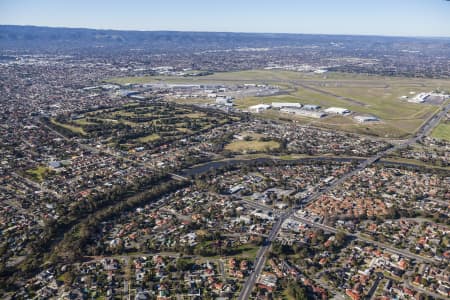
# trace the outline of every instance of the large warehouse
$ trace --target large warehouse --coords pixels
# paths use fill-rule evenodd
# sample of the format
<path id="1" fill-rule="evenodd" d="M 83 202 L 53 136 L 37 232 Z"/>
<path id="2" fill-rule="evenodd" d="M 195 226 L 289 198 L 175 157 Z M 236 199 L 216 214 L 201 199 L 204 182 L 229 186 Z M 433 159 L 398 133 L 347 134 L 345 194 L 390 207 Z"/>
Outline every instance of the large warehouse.
<path id="1" fill-rule="evenodd" d="M 272 102 L 272 107 L 275 108 L 280 108 L 278 109 L 291 107 L 300 108 L 302 107 L 302 104 L 298 103 L 292 103 L 286 102 L 288 103 L 278 102 Z"/>
<path id="2" fill-rule="evenodd" d="M 271 105 L 265 104 L 259 104 L 251 106 L 248 108 L 250 112 L 257 113 L 259 113 L 266 110 L 271 108 Z"/>
<path id="3" fill-rule="evenodd" d="M 377 117 L 373 116 L 362 116 L 358 115 L 360 116 L 355 116 L 354 119 L 360 123 L 372 122 L 376 122 L 380 120 Z"/>
<path id="4" fill-rule="evenodd" d="M 322 118 L 326 116 L 326 114 L 322 112 L 318 111 L 313 111 L 296 108 L 282 108 L 280 111 L 284 113 L 294 114 L 296 115 L 314 118 Z"/>
<path id="5" fill-rule="evenodd" d="M 331 114 L 335 114 L 342 115 L 349 114 L 351 111 L 345 108 L 335 107 L 330 107 L 324 110 L 327 113 Z"/>

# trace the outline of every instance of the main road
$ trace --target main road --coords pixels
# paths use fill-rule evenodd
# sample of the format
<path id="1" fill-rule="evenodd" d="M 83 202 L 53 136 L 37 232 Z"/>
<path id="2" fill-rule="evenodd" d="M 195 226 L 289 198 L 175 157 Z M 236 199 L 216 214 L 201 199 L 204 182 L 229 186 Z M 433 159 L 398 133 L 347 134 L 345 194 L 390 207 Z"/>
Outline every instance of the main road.
<path id="1" fill-rule="evenodd" d="M 309 196 L 302 201 L 305 203 L 310 203 L 329 191 L 335 188 L 352 176 L 356 174 L 385 156 L 397 150 L 408 146 L 415 143 L 420 139 L 427 135 L 441 120 L 450 110 L 450 103 L 449 103 L 431 117 L 422 125 L 414 136 L 409 139 L 390 148 L 382 151 L 373 156 L 368 158 L 360 163 L 356 168 L 341 177 L 325 188 Z M 270 249 L 270 245 L 278 234 L 284 221 L 293 216 L 295 211 L 294 209 L 290 209 L 279 217 L 272 229 L 267 239 L 257 253 L 253 271 L 245 282 L 243 287 L 239 296 L 239 300 L 246 300 L 249 298 L 253 288 L 264 267 L 267 253 Z M 416 255 L 409 252 L 394 248 L 385 245 L 366 238 L 358 234 L 354 235 L 354 237 L 383 247 L 394 253 L 399 254 L 422 261 L 433 262 L 431 259 Z M 329 231 L 336 232 L 336 228 L 317 223 L 303 218 L 293 217 L 317 227 L 320 226 Z"/>
<path id="2" fill-rule="evenodd" d="M 431 258 L 422 256 L 409 252 L 411 251 L 396 248 L 391 246 L 388 244 L 375 241 L 362 235 L 357 233 L 355 234 L 346 232 L 346 235 L 351 237 L 357 240 L 363 241 L 377 246 L 386 250 L 389 252 L 413 259 L 419 261 L 429 263 L 437 263 Z M 292 213 L 292 209 L 281 217 L 286 219 L 290 218 L 295 221 L 297 221 L 310 226 L 311 227 L 321 229 L 326 232 L 337 233 L 339 230 L 334 227 L 330 226 L 317 222 L 315 222 L 307 218 L 301 217 Z M 268 206 L 247 200 L 243 200 L 244 203 L 257 209 L 266 210 L 272 210 L 272 208 Z M 269 237 L 272 237 L 272 241 L 277 235 L 273 235 L 275 230 L 280 229 L 275 227 L 274 226 Z"/>

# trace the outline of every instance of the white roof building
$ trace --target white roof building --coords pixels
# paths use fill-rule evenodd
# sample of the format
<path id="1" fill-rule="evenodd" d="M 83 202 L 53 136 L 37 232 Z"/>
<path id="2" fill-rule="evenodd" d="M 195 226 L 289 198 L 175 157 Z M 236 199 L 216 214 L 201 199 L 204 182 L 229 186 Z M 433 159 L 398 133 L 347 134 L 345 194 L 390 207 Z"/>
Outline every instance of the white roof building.
<path id="1" fill-rule="evenodd" d="M 296 115 L 314 118 L 322 118 L 326 116 L 326 114 L 322 112 L 318 111 L 314 111 L 301 109 L 297 108 L 283 108 L 279 110 L 284 113 L 294 114 Z"/>
<path id="2" fill-rule="evenodd" d="M 272 102 L 272 107 L 275 108 L 279 108 L 292 107 L 301 108 L 302 106 L 302 104 L 298 103 L 290 103 L 276 102 Z"/>
<path id="3" fill-rule="evenodd" d="M 303 106 L 303 109 L 308 110 L 319 110 L 321 107 L 318 105 L 311 104 L 307 104 Z"/>
<path id="4" fill-rule="evenodd" d="M 350 110 L 346 109 L 347 108 L 334 107 L 330 107 L 324 110 L 327 113 L 333 114 L 337 114 L 342 115 L 350 113 Z"/>
<path id="5" fill-rule="evenodd" d="M 250 112 L 259 113 L 266 110 L 271 108 L 271 105 L 267 104 L 259 104 L 251 106 L 248 108 Z"/>
<path id="6" fill-rule="evenodd" d="M 408 102 L 415 103 L 423 103 L 434 98 L 440 98 L 441 101 L 444 101 L 449 98 L 449 95 L 447 95 L 440 93 L 436 93 L 430 92 L 432 93 L 421 93 L 417 94 L 414 98 L 408 99 Z"/>
<path id="7" fill-rule="evenodd" d="M 419 93 L 421 94 L 417 94 L 414 98 L 409 99 L 408 102 L 415 103 L 421 103 L 425 102 L 425 100 L 431 95 L 428 93 Z"/>
<path id="8" fill-rule="evenodd" d="M 372 122 L 376 122 L 380 120 L 377 117 L 373 116 L 355 116 L 354 119 L 358 121 L 359 123 Z"/>

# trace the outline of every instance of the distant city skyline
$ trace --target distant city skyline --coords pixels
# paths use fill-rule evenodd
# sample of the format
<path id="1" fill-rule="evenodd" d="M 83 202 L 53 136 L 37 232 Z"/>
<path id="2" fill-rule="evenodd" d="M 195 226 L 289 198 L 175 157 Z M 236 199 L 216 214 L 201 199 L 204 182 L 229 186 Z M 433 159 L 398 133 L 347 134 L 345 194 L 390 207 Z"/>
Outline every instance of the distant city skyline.
<path id="1" fill-rule="evenodd" d="M 253 1 L 234 0 L 220 1 L 195 0 L 191 1 L 175 0 L 154 1 L 132 0 L 125 1 L 111 0 L 86 1 L 88 0 L 68 1 L 44 0 L 40 1 L 22 0 L 0 0 L 0 24 L 9 25 L 28 25 L 58 27 L 70 27 L 127 30 L 148 30 L 232 32 L 295 33 L 314 34 L 384 35 L 389 36 L 417 36 L 450 37 L 450 2 L 443 0 L 383 0 L 373 1 L 351 0 L 327 0 L 305 1 L 280 0 L 276 1 L 263 0 Z"/>

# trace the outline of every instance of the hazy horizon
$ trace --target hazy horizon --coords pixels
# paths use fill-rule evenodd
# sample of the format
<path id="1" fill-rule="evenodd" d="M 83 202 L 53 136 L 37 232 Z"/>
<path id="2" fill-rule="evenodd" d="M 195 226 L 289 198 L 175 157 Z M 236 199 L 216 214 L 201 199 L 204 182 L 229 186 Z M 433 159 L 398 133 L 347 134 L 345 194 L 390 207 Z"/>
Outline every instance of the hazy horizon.
<path id="1" fill-rule="evenodd" d="M 214 2 L 202 0 L 192 1 L 171 0 L 159 2 L 135 0 L 124 3 L 116 0 L 91 2 L 84 0 L 73 2 L 65 2 L 50 0 L 37 1 L 23 0 L 5 0 L 0 3 L 0 22 L 5 25 L 38 26 L 62 28 L 80 28 L 104 30 L 145 31 L 229 32 L 244 33 L 316 34 L 331 35 L 355 35 L 411 37 L 450 37 L 450 19 L 447 14 L 450 10 L 450 2 L 442 0 L 399 0 L 394 2 L 386 0 L 372 1 L 345 0 L 337 2 L 332 0 L 302 1 L 281 0 L 276 3 L 272 1 L 242 1 L 232 0 L 224 2 Z"/>
<path id="2" fill-rule="evenodd" d="M 50 26 L 27 24 L 20 25 L 14 24 L 0 24 L 0 26 L 7 26 L 30 27 L 37 27 L 55 29 L 70 29 L 107 31 L 138 32 L 164 32 L 207 33 L 223 33 L 246 34 L 258 34 L 265 35 L 263 34 L 286 35 L 312 35 L 335 36 L 351 36 L 374 37 L 389 37 L 396 38 L 394 37 L 405 38 L 411 38 L 428 39 L 426 38 L 434 39 L 432 38 L 441 39 L 450 39 L 450 36 L 416 36 L 394 35 L 372 34 L 351 34 L 329 33 L 314 33 L 292 32 L 260 32 L 238 31 L 218 31 L 196 30 L 175 30 L 177 29 L 170 30 L 158 29 L 160 30 L 132 29 L 126 29 L 104 28 L 83 27 L 75 26 L 74 27 L 68 26 Z"/>

